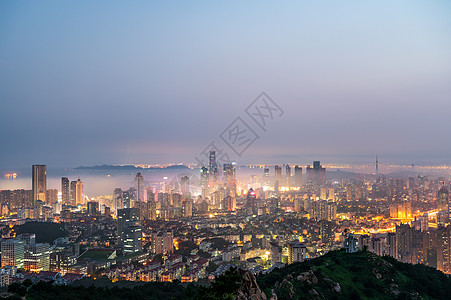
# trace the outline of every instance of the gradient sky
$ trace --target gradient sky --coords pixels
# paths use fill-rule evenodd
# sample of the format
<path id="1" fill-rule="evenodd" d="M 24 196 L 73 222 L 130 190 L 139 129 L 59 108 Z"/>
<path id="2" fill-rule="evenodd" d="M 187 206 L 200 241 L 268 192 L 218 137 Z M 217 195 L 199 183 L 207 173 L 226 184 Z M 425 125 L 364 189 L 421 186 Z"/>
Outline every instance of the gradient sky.
<path id="1" fill-rule="evenodd" d="M 248 149 L 239 162 L 308 162 L 316 158 L 326 162 L 356 162 L 373 161 L 376 154 L 384 161 L 407 163 L 437 162 L 450 163 L 451 141 L 451 1 L 282 1 L 163 1 L 159 4 L 148 1 L 0 1 L 0 169 L 27 167 L 36 162 L 58 167 L 71 167 L 108 163 L 145 163 L 190 162 L 236 118 L 259 93 L 265 90 L 286 112 Z"/>

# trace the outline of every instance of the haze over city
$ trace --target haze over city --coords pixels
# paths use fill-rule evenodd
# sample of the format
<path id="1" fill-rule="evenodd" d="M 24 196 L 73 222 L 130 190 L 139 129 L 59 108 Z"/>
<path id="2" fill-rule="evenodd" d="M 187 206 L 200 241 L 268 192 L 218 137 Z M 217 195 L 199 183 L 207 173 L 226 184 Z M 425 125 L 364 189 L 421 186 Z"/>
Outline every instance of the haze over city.
<path id="1" fill-rule="evenodd" d="M 3 1 L 0 5 L 0 299 L 186 299 L 190 300 L 377 299 L 451 299 L 451 140 L 449 136 L 451 104 L 451 1 L 234 1 L 218 2 L 196 1 Z"/>

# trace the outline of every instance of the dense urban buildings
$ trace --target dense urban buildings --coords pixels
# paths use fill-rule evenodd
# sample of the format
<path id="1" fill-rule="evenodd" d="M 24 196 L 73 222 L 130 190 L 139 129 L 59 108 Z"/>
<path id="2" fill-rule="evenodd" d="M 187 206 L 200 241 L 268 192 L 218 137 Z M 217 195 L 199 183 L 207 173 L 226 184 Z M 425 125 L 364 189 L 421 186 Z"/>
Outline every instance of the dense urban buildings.
<path id="1" fill-rule="evenodd" d="M 145 168 L 129 177 L 130 187 L 123 186 L 112 189 L 109 195 L 91 197 L 84 192 L 85 180 L 61 177 L 57 189 L 46 185 L 46 166 L 33 165 L 32 190 L 1 190 L 0 197 L 2 220 L 1 260 L 3 268 L 17 268 L 28 274 L 55 272 L 67 277 L 104 275 L 113 280 L 171 281 L 178 280 L 185 282 L 211 279 L 221 274 L 233 264 L 254 272 L 268 272 L 283 265 L 315 258 L 333 250 L 345 248 L 347 253 L 366 249 L 380 256 L 388 255 L 402 262 L 427 265 L 451 275 L 451 227 L 449 213 L 449 179 L 442 176 L 433 177 L 410 173 L 405 177 L 385 176 L 376 168 L 373 174 L 364 174 L 329 171 L 318 161 L 313 161 L 313 167 L 286 163 L 277 165 L 241 166 L 234 163 L 223 163 L 219 169 L 215 150 L 209 152 L 208 168 L 203 166 L 194 167 L 191 172 L 157 181 L 143 181 L 147 173 Z M 46 224 L 61 226 L 62 237 L 37 243 L 35 231 Z M 16 227 L 37 221 L 27 233 L 16 234 Z M 12 273 L 5 269 L 2 274 Z"/>

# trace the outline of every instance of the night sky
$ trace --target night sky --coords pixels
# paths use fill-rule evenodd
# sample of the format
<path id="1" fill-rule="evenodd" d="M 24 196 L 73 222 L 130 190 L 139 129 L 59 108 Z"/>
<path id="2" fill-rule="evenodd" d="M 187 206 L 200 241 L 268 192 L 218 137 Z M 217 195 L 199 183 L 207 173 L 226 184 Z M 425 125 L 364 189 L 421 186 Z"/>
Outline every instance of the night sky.
<path id="1" fill-rule="evenodd" d="M 26 167 L 38 162 L 57 167 L 72 167 L 97 164 L 193 162 L 202 150 L 239 116 L 260 136 L 240 157 L 233 157 L 241 163 L 261 163 L 308 162 L 316 158 L 326 162 L 373 162 L 376 154 L 384 161 L 403 163 L 450 163 L 451 87 L 451 1 L 443 1 L 287 1 L 281 2 L 243 1 L 163 1 L 159 4 L 148 1 L 95 1 L 0 1 L 0 169 Z M 272 122 L 264 133 L 243 111 L 263 90 L 283 109 L 283 115 Z"/>

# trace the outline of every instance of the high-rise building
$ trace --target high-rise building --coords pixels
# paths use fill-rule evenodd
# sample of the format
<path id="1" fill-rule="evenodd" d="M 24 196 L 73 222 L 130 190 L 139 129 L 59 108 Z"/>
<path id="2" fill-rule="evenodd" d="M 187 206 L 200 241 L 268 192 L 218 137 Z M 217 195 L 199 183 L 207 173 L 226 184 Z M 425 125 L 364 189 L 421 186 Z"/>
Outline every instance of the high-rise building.
<path id="1" fill-rule="evenodd" d="M 309 166 L 307 166 L 307 181 L 308 187 L 311 191 L 316 192 L 319 188 L 324 187 L 325 187 L 326 183 L 326 170 L 325 168 L 321 166 L 320 161 L 314 161 L 313 164 L 313 168 Z"/>
<path id="2" fill-rule="evenodd" d="M 214 150 L 212 150 L 210 151 L 209 160 L 209 177 L 210 185 L 215 185 L 218 179 L 218 168 L 216 160 L 216 155 Z"/>
<path id="3" fill-rule="evenodd" d="M 11 238 L 7 238 L 2 240 L 1 245 L 1 267 L 8 266 L 15 266 L 18 268 L 23 268 L 24 266 L 25 243 L 17 239 Z"/>
<path id="4" fill-rule="evenodd" d="M 226 196 L 223 201 L 222 209 L 226 211 L 235 211 L 236 207 L 236 199 L 234 197 L 230 196 Z"/>
<path id="5" fill-rule="evenodd" d="M 449 225 L 445 227 L 441 227 L 437 229 L 437 269 L 447 274 L 451 274 L 451 226 Z"/>
<path id="6" fill-rule="evenodd" d="M 58 190 L 56 189 L 48 189 L 46 193 L 46 200 L 48 204 L 55 204 L 53 203 L 57 202 L 58 196 L 57 198 L 58 192 Z"/>
<path id="7" fill-rule="evenodd" d="M 144 200 L 144 179 L 143 175 L 139 172 L 138 172 L 135 177 L 135 182 L 136 196 L 136 200 L 139 201 L 143 202 Z"/>
<path id="8" fill-rule="evenodd" d="M 224 177 L 223 176 L 225 184 L 225 185 L 229 185 L 235 181 L 235 165 L 231 163 L 228 163 L 223 165 Z"/>
<path id="9" fill-rule="evenodd" d="M 181 176 L 180 184 L 181 188 L 181 192 L 184 198 L 190 198 L 190 181 L 188 176 L 183 176 L 182 178 Z"/>
<path id="10" fill-rule="evenodd" d="M 126 208 L 118 210 L 118 245 L 123 248 L 124 254 L 128 254 L 142 251 L 142 228 L 140 220 L 140 212 L 138 208 Z"/>
<path id="11" fill-rule="evenodd" d="M 290 264 L 296 262 L 301 262 L 307 258 L 307 250 L 306 246 L 302 243 L 298 241 L 293 241 L 288 243 L 288 264 Z"/>
<path id="12" fill-rule="evenodd" d="M 438 191 L 437 196 L 437 207 L 439 211 L 445 211 L 449 213 L 449 194 L 448 190 L 444 187 L 443 187 Z"/>
<path id="13" fill-rule="evenodd" d="M 192 217 L 193 211 L 193 200 L 191 199 L 187 199 L 183 201 L 182 206 L 182 213 L 183 217 Z"/>
<path id="14" fill-rule="evenodd" d="M 291 187 L 291 169 L 289 165 L 287 163 L 286 165 L 286 175 L 285 186 L 287 187 Z"/>
<path id="15" fill-rule="evenodd" d="M 76 204 L 76 191 L 77 181 L 71 181 L 70 184 L 70 204 L 71 206 L 75 206 Z"/>
<path id="16" fill-rule="evenodd" d="M 275 180 L 274 185 L 276 193 L 279 189 L 281 182 L 282 172 L 282 168 L 277 165 L 275 167 Z"/>
<path id="17" fill-rule="evenodd" d="M 87 212 L 89 216 L 97 216 L 99 213 L 99 203 L 95 201 L 89 201 L 87 204 Z"/>
<path id="18" fill-rule="evenodd" d="M 302 167 L 296 165 L 294 169 L 295 174 L 294 175 L 294 187 L 301 188 L 302 186 Z"/>
<path id="19" fill-rule="evenodd" d="M 266 188 L 269 187 L 270 182 L 269 181 L 269 168 L 265 167 L 264 170 L 263 182 L 263 186 Z"/>
<path id="20" fill-rule="evenodd" d="M 155 254 L 169 254 L 173 253 L 173 234 L 171 230 L 166 230 L 168 231 L 164 231 L 154 232 L 152 233 L 151 244 L 151 252 Z"/>
<path id="21" fill-rule="evenodd" d="M 146 196 L 148 202 L 150 201 L 154 201 L 155 203 L 155 195 L 153 191 L 153 188 L 151 187 L 147 187 Z"/>
<path id="22" fill-rule="evenodd" d="M 32 272 L 49 271 L 50 255 L 50 245 L 47 243 L 30 243 L 25 246 L 24 259 L 24 269 L 27 271 Z"/>
<path id="23" fill-rule="evenodd" d="M 83 205 L 84 203 L 84 202 L 83 183 L 79 178 L 76 183 L 76 187 L 75 200 L 77 206 L 79 205 Z"/>
<path id="24" fill-rule="evenodd" d="M 208 168 L 204 167 L 201 167 L 201 172 L 200 176 L 202 192 L 202 198 L 206 199 L 209 195 L 208 183 L 209 181 L 209 172 Z"/>
<path id="25" fill-rule="evenodd" d="M 62 200 L 64 204 L 69 204 L 70 202 L 70 182 L 68 178 L 66 177 L 62 177 L 61 180 L 61 186 Z"/>
<path id="26" fill-rule="evenodd" d="M 33 165 L 32 168 L 32 183 L 33 203 L 35 207 L 35 205 L 37 200 L 39 200 L 45 202 L 46 200 L 46 165 Z"/>
<path id="27" fill-rule="evenodd" d="M 258 208 L 257 203 L 257 199 L 255 191 L 252 188 L 248 190 L 247 197 L 246 205 L 247 209 L 250 214 L 257 214 Z"/>
<path id="28" fill-rule="evenodd" d="M 115 208 L 115 213 L 117 217 L 117 210 L 124 208 L 123 200 L 123 196 L 122 189 L 120 188 L 115 188 L 113 193 L 113 197 Z"/>

